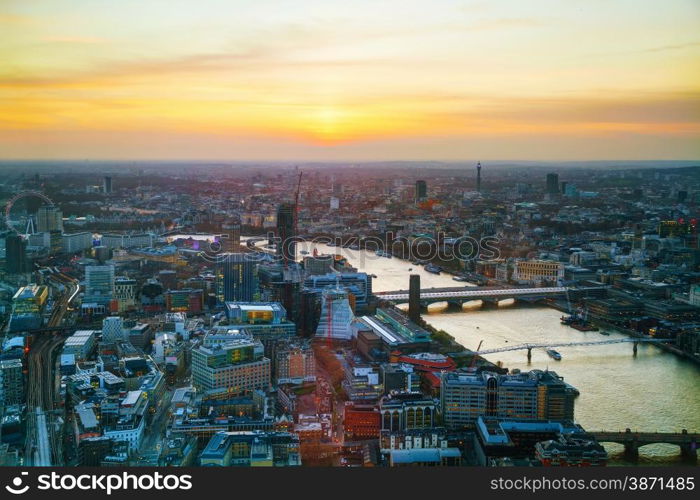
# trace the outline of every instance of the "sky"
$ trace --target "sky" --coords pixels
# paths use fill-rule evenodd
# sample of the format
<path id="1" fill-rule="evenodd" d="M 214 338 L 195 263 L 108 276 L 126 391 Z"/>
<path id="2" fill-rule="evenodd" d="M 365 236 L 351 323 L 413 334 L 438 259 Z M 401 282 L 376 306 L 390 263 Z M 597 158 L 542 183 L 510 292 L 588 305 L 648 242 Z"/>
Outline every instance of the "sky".
<path id="1" fill-rule="evenodd" d="M 700 160 L 700 0 L 351 0 L 0 0 L 0 159 L 76 159 L 387 160 Z"/>

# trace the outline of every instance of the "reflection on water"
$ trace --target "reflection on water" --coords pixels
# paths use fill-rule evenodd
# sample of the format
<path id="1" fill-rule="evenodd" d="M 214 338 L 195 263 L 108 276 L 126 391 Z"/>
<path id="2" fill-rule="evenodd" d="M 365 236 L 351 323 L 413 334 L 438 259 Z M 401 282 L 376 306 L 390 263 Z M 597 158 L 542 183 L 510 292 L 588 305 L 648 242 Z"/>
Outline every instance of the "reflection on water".
<path id="1" fill-rule="evenodd" d="M 643 431 L 678 431 L 684 427 L 693 432 L 700 431 L 700 367 L 650 345 L 639 344 L 637 357 L 633 357 L 631 344 L 623 343 L 599 346 L 574 346 L 557 348 L 564 358 L 556 362 L 543 351 L 533 351 L 531 365 L 527 362 L 526 351 L 512 351 L 486 356 L 492 362 L 502 361 L 509 369 L 553 369 L 568 382 L 579 389 L 581 394 L 576 403 L 576 419 L 587 430 L 623 430 L 627 428 Z M 435 327 L 446 331 L 467 348 L 475 349 L 482 339 L 484 349 L 536 342 L 578 342 L 626 337 L 612 330 L 607 338 L 598 332 L 581 332 L 560 324 L 560 312 L 547 307 L 515 305 L 502 301 L 497 308 L 490 304 L 482 308 L 479 300 L 463 306 L 463 312 L 447 312 L 437 304 L 429 308 L 427 321 Z M 367 273 L 377 275 L 373 282 L 374 291 L 408 289 L 409 274 L 420 274 L 422 288 L 463 286 L 469 284 L 454 282 L 448 274 L 435 275 L 427 272 L 421 267 L 399 259 L 378 257 L 370 252 L 331 248 L 320 244 L 318 252 L 345 254 L 354 266 Z M 678 449 L 674 446 L 655 444 L 640 448 L 640 463 L 655 463 L 672 464 L 678 461 Z M 615 463 L 622 463 L 622 446 L 606 443 Z M 313 252 L 313 247 L 306 247 L 307 251 Z"/>

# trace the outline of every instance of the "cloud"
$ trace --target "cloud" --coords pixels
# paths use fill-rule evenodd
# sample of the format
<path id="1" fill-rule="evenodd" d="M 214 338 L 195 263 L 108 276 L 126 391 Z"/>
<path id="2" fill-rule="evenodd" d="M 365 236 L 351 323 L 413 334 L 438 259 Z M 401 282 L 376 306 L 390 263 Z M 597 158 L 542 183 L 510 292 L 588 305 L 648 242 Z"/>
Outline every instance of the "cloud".
<path id="1" fill-rule="evenodd" d="M 53 36 L 49 37 L 42 38 L 42 42 L 48 43 L 71 44 L 76 44 L 80 45 L 85 44 L 90 45 L 107 43 L 108 39 L 97 37 L 75 36 Z"/>
<path id="2" fill-rule="evenodd" d="M 34 18 L 27 16 L 5 13 L 0 13 L 0 25 L 23 26 L 31 24 L 35 22 Z"/>
<path id="3" fill-rule="evenodd" d="M 649 48 L 637 51 L 642 53 L 649 52 L 658 52 L 678 50 L 682 50 L 688 48 L 700 46 L 700 42 L 690 42 L 681 44 L 667 45 Z"/>

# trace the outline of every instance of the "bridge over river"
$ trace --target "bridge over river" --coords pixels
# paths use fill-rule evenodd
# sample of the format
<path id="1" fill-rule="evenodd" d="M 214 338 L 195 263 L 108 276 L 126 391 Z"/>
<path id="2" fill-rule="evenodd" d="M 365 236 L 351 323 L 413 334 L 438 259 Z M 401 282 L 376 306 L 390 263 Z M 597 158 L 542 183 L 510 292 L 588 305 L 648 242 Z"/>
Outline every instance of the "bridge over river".
<path id="1" fill-rule="evenodd" d="M 551 349 L 556 347 L 579 346 L 590 346 L 605 345 L 623 343 L 633 343 L 633 353 L 637 353 L 637 345 L 640 343 L 649 343 L 653 344 L 668 343 L 675 342 L 671 339 L 632 338 L 617 338 L 614 339 L 594 341 L 574 342 L 567 342 L 529 343 L 484 350 L 474 351 L 467 350 L 456 353 L 449 353 L 453 356 L 474 355 L 484 355 L 517 350 L 527 350 L 527 356 L 529 361 L 531 358 L 531 353 L 533 349 Z"/>
<path id="2" fill-rule="evenodd" d="M 465 286 L 456 287 L 421 289 L 418 299 L 422 307 L 438 302 L 454 303 L 460 306 L 465 302 L 476 300 L 491 301 L 496 301 L 508 299 L 525 299 L 530 301 L 563 296 L 570 294 L 579 296 L 588 294 L 593 295 L 608 288 L 607 286 L 574 287 L 484 287 Z M 381 299 L 398 303 L 409 302 L 411 294 L 409 290 L 374 292 L 376 296 Z"/>
<path id="3" fill-rule="evenodd" d="M 646 445 L 661 443 L 676 445 L 680 448 L 681 456 L 685 459 L 693 461 L 697 461 L 697 449 L 700 438 L 700 433 L 690 433 L 684 429 L 680 432 L 638 432 L 627 429 L 623 432 L 597 431 L 587 432 L 595 437 L 596 440 L 602 443 L 615 443 L 622 444 L 625 449 L 625 455 L 631 458 L 638 458 L 640 448 Z"/>

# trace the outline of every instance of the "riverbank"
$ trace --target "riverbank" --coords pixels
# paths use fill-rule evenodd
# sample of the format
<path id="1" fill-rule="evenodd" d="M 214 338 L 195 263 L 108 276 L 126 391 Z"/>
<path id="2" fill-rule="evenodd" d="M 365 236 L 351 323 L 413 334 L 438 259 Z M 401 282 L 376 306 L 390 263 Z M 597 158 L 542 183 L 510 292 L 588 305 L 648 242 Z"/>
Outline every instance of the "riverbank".
<path id="1" fill-rule="evenodd" d="M 647 339 L 651 337 L 635 330 L 610 322 L 598 317 L 590 316 L 588 320 L 591 325 L 601 328 L 605 328 L 637 338 Z M 655 343 L 654 346 L 662 350 L 673 354 L 692 362 L 700 367 L 700 358 L 693 356 L 678 348 L 670 344 L 662 343 Z M 570 314 L 568 305 L 555 300 L 545 301 L 548 306 L 564 313 Z"/>

